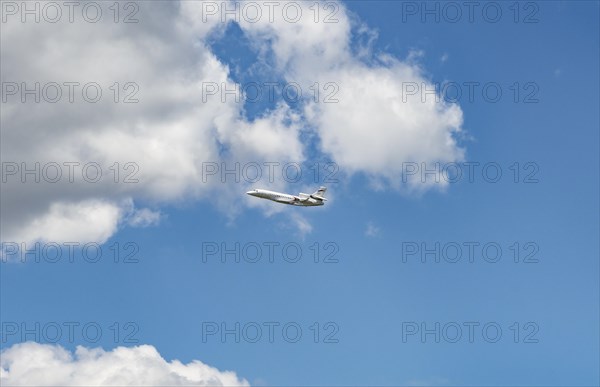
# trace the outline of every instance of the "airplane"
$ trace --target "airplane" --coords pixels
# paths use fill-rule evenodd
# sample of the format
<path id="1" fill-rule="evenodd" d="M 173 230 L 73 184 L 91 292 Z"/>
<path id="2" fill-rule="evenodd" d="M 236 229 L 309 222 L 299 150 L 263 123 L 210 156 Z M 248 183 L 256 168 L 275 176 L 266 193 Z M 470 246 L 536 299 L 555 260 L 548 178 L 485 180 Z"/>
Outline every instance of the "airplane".
<path id="1" fill-rule="evenodd" d="M 264 199 L 268 199 L 280 203 L 298 206 L 319 206 L 324 205 L 324 201 L 328 200 L 324 196 L 327 188 L 322 186 L 317 191 L 312 194 L 300 193 L 298 196 L 261 189 L 256 189 L 246 192 L 249 195 Z"/>

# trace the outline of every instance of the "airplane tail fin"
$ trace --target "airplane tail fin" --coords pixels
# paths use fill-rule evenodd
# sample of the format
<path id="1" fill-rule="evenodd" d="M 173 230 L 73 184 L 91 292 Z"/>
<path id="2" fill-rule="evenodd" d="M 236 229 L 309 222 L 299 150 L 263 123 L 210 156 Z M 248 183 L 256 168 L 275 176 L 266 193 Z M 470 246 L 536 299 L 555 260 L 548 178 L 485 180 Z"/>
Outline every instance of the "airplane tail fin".
<path id="1" fill-rule="evenodd" d="M 311 195 L 312 196 L 316 196 L 322 198 L 324 198 L 327 188 L 323 186 L 321 186 L 316 192 Z"/>

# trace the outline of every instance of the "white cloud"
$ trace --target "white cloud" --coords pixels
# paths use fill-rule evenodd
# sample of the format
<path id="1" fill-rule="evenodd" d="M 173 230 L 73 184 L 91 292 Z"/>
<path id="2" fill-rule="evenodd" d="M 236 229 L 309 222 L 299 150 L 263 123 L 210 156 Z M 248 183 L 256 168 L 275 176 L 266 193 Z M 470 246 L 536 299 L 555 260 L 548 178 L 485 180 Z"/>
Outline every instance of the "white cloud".
<path id="1" fill-rule="evenodd" d="M 150 385 L 154 386 L 171 385 L 183 386 L 188 385 L 211 386 L 246 386 L 250 384 L 244 379 L 239 379 L 235 373 L 230 371 L 220 371 L 197 360 L 184 364 L 177 360 L 166 361 L 152 345 L 144 345 L 133 347 L 117 347 L 110 351 L 106 351 L 101 348 L 86 348 L 79 345 L 73 353 L 57 345 L 38 344 L 32 341 L 14 345 L 2 351 L 0 375 L 0 381 L 3 386 L 18 386 L 22 385 L 51 386 L 119 386 L 132 385 L 141 386 Z"/>
<path id="2" fill-rule="evenodd" d="M 344 67 L 331 74 L 339 84 L 338 102 L 331 104 L 309 104 L 306 109 L 307 117 L 316 127 L 320 137 L 322 149 L 338 163 L 342 172 L 350 174 L 360 172 L 377 179 L 385 179 L 392 187 L 401 188 L 402 175 L 405 163 L 414 162 L 418 163 L 451 162 L 463 159 L 463 150 L 458 147 L 453 135 L 461 131 L 462 111 L 457 105 L 449 105 L 442 102 L 436 103 L 434 98 L 423 100 L 420 95 L 407 96 L 402 93 L 408 83 L 421 86 L 427 83 L 417 68 L 396 60 L 384 65 L 373 67 L 358 63 Z M 410 189 L 423 190 L 430 187 L 414 179 L 409 181 Z"/>
<path id="3" fill-rule="evenodd" d="M 292 222 L 288 227 L 295 231 L 295 232 L 300 238 L 304 238 L 308 234 L 312 232 L 313 228 L 312 224 L 303 216 L 296 212 L 295 212 L 290 215 Z"/>
<path id="4" fill-rule="evenodd" d="M 436 185 L 442 188 L 446 185 L 444 179 L 438 185 L 431 180 L 423 183 L 420 178 L 407 178 L 403 183 L 404 163 L 427 164 L 462 161 L 464 152 L 454 137 L 462 131 L 462 111 L 458 105 L 446 103 L 425 92 L 436 89 L 426 77 L 418 62 L 426 54 L 421 50 L 412 50 L 404 61 L 385 53 L 372 57 L 373 39 L 376 33 L 352 19 L 342 3 L 338 3 L 337 23 L 314 23 L 311 3 L 303 3 L 302 19 L 296 23 L 289 23 L 280 18 L 271 23 L 242 23 L 242 28 L 256 40 L 262 39 L 274 55 L 277 68 L 289 82 L 299 82 L 306 91 L 317 81 L 322 89 L 318 102 L 310 101 L 305 105 L 304 114 L 308 124 L 314 128 L 320 140 L 321 150 L 332 158 L 346 174 L 364 173 L 380 188 L 390 186 L 397 189 L 422 192 Z M 367 37 L 365 46 L 353 51 L 351 42 L 352 30 Z M 408 91 L 414 84 L 419 91 L 412 95 Z M 333 103 L 324 103 L 326 96 L 332 97 Z M 323 87 L 328 83 L 336 84 L 329 89 Z"/>
<path id="5" fill-rule="evenodd" d="M 77 202 L 64 202 L 60 201 L 51 203 L 48 210 L 39 216 L 34 218 L 21 229 L 12 229 L 4 234 L 7 241 L 26 241 L 43 240 L 57 243 L 72 242 L 86 243 L 90 242 L 103 243 L 116 231 L 119 221 L 126 210 L 125 206 L 103 200 L 91 199 Z"/>
<path id="6" fill-rule="evenodd" d="M 298 115 L 292 112 L 284 104 L 280 104 L 276 109 L 272 111 L 266 116 L 258 118 L 251 122 L 238 119 L 233 122 L 227 122 L 231 117 L 217 117 L 217 133 L 219 141 L 229 145 L 229 150 L 236 160 L 287 160 L 300 161 L 304 160 L 303 147 L 299 139 L 300 124 Z"/>
<path id="7" fill-rule="evenodd" d="M 160 212 L 151 210 L 147 208 L 143 208 L 138 210 L 134 210 L 129 216 L 127 220 L 128 224 L 134 227 L 145 227 L 157 225 L 160 222 L 161 216 Z"/>
<path id="8" fill-rule="evenodd" d="M 204 162 L 304 162 L 308 153 L 300 135 L 309 130 L 318 137 L 319 150 L 338 164 L 343 175 L 366 174 L 376 187 L 423 191 L 433 186 L 412 178 L 402 184 L 403 162 L 458 162 L 465 156 L 455 139 L 463 124 L 461 107 L 429 99 L 423 103 L 420 94 L 403 99 L 403 84 L 412 83 L 431 86 L 417 63 L 423 52 L 413 52 L 403 61 L 385 53 L 374 56 L 372 48 L 377 34 L 351 16 L 342 3 L 337 3 L 333 24 L 321 22 L 328 13 L 322 10 L 320 21 L 315 23 L 311 2 L 294 2 L 303 8 L 301 21 L 294 23 L 282 19 L 281 3 L 273 23 L 264 15 L 258 23 L 239 22 L 242 29 L 267 58 L 272 58 L 274 81 L 282 78 L 301 85 L 306 101 L 300 114 L 284 104 L 250 122 L 244 115 L 243 105 L 217 95 L 203 99 L 203 87 L 208 81 L 234 89 L 228 69 L 211 51 L 206 41 L 211 32 L 225 29 L 219 15 L 203 21 L 202 2 L 144 2 L 138 15 L 140 24 L 113 23 L 110 17 L 99 23 L 34 23 L 2 22 L 2 82 L 96 82 L 103 87 L 103 99 L 98 103 L 88 103 L 79 98 L 74 104 L 63 99 L 58 103 L 22 103 L 15 98 L 3 105 L 1 150 L 3 161 L 26 162 L 99 162 L 105 175 L 112 177 L 110 167 L 119 162 L 121 184 L 115 184 L 110 177 L 94 184 L 78 179 L 72 183 L 24 184 L 14 180 L 2 185 L 2 240 L 30 242 L 37 239 L 60 241 L 90 240 L 105 241 L 123 224 L 138 225 L 157 223 L 156 213 L 143 212 L 125 221 L 132 207 L 153 207 L 197 199 L 211 200 L 232 219 L 245 207 L 260 207 L 268 213 L 280 211 L 249 200 L 236 200 L 251 184 L 202 179 Z M 121 100 L 131 89 L 123 90 L 125 83 L 134 81 L 139 87 L 136 104 L 113 103 L 111 86 L 119 81 Z M 121 183 L 128 171 L 122 168 L 129 162 L 136 162 L 138 183 Z M 280 180 L 268 185 L 265 177 L 257 185 L 284 191 L 291 187 Z M 319 103 L 311 102 L 310 87 L 319 82 Z M 357 49 L 352 47 L 353 30 L 366 41 Z M 297 228 L 310 232 L 310 228 L 296 219 Z M 329 81 L 339 87 L 332 97 L 333 89 L 324 87 Z M 322 103 L 327 96 L 339 100 L 335 103 Z"/>
<path id="9" fill-rule="evenodd" d="M 376 226 L 373 222 L 369 221 L 367 224 L 365 232 L 365 235 L 371 237 L 376 237 L 380 235 L 380 228 Z"/>
<path id="10" fill-rule="evenodd" d="M 3 104 L 1 160 L 26 165 L 73 162 L 81 163 L 96 162 L 102 170 L 103 180 L 92 183 L 77 175 L 73 181 L 22 183 L 19 175 L 2 185 L 2 241 L 31 242 L 35 240 L 104 242 L 124 224 L 141 225 L 157 223 L 156 215 L 145 211 L 128 218 L 129 210 L 140 202 L 151 203 L 153 207 L 193 199 L 221 197 L 213 191 L 225 192 L 224 197 L 246 191 L 232 179 L 224 184 L 215 179 L 207 181 L 202 178 L 204 162 L 303 161 L 303 150 L 299 138 L 300 125 L 285 105 L 250 123 L 243 116 L 243 105 L 230 98 L 223 102 L 220 95 L 203 100 L 203 85 L 210 81 L 233 90 L 227 67 L 217 60 L 203 40 L 212 29 L 224 27 L 218 22 L 201 23 L 194 15 L 199 13 L 200 2 L 175 3 L 141 3 L 138 24 L 113 23 L 109 17 L 98 23 L 23 23 L 14 19 L 2 25 L 2 82 L 62 82 L 97 83 L 102 87 L 103 97 L 98 103 L 87 103 L 78 93 L 74 103 L 69 103 L 66 94 L 58 103 L 36 102 L 21 103 L 18 96 Z M 135 96 L 140 103 L 114 103 L 113 84 L 119 82 L 121 100 L 134 89 L 123 89 L 126 82 L 134 82 L 139 88 Z M 122 183 L 135 170 L 135 183 Z M 115 176 L 114 163 L 118 163 L 119 177 Z M 124 168 L 130 162 L 135 162 L 135 168 Z"/>

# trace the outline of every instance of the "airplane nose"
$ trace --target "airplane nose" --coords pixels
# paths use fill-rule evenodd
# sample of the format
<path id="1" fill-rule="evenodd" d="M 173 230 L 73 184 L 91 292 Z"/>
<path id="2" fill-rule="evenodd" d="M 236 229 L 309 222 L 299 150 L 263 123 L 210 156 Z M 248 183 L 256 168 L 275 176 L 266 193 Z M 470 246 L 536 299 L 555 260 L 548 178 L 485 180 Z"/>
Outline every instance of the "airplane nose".
<path id="1" fill-rule="evenodd" d="M 250 190 L 252 191 L 247 191 L 246 194 L 254 196 L 255 192 L 254 190 Z"/>

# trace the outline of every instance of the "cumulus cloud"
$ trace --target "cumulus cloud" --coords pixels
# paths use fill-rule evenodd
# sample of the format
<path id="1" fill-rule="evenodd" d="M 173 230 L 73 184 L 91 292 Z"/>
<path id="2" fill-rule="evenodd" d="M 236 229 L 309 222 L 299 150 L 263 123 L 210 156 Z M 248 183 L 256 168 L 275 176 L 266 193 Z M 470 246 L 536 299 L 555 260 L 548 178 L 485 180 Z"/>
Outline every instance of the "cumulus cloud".
<path id="1" fill-rule="evenodd" d="M 103 386 L 150 385 L 155 386 L 172 385 L 183 386 L 187 385 L 208 386 L 246 386 L 250 384 L 244 379 L 239 379 L 234 372 L 222 371 L 196 360 L 186 364 L 176 360 L 166 361 L 152 345 L 145 345 L 130 347 L 117 347 L 110 351 L 106 351 L 101 348 L 87 348 L 80 346 L 72 353 L 60 346 L 28 342 L 14 345 L 1 352 L 0 384 L 7 386 L 35 385 L 40 386 Z"/>
<path id="2" fill-rule="evenodd" d="M 365 174 L 376 187 L 423 191 L 435 185 L 413 177 L 405 178 L 404 162 L 428 163 L 460 161 L 465 154 L 454 137 L 462 131 L 462 110 L 456 105 L 404 93 L 406 84 L 416 84 L 420 90 L 432 87 L 413 54 L 406 61 L 384 53 L 373 54 L 373 45 L 377 35 L 336 1 L 333 15 L 323 9 L 317 23 L 311 2 L 293 2 L 302 8 L 300 19 L 293 22 L 283 17 L 281 3 L 271 18 L 267 17 L 267 3 L 259 2 L 265 13 L 255 24 L 243 17 L 237 22 L 271 69 L 275 80 L 282 79 L 299 84 L 305 93 L 301 104 L 294 108 L 282 103 L 251 120 L 245 116 L 244 104 L 218 94 L 207 97 L 203 92 L 208 82 L 234 91 L 229 68 L 216 57 L 207 42 L 209 35 L 226 30 L 221 13 L 206 18 L 202 2 L 140 2 L 139 24 L 114 23 L 109 16 L 98 23 L 70 22 L 64 17 L 59 23 L 23 23 L 17 18 L 2 24 L 2 81 L 19 83 L 78 82 L 73 104 L 64 94 L 60 102 L 22 103 L 18 95 L 3 104 L 1 159 L 31 169 L 36 164 L 58 163 L 66 174 L 64 163 L 78 163 L 73 181 L 22 183 L 19 172 L 2 184 L 0 199 L 2 208 L 0 239 L 28 242 L 38 239 L 105 241 L 123 225 L 144 226 L 158 224 L 158 213 L 146 209 L 131 217 L 131 208 L 153 208 L 189 200 L 212 200 L 231 220 L 246 207 L 260 207 L 269 215 L 277 209 L 248 200 L 234 200 L 250 187 L 246 181 L 206 179 L 204 167 L 209 163 L 234 163 L 263 162 L 305 162 L 309 153 L 335 161 L 344 175 Z M 82 85 L 92 82 L 99 84 L 103 92 L 101 101 L 93 104 L 81 99 Z M 93 182 L 80 169 L 91 162 L 98 163 L 103 178 Z M 260 180 L 259 185 L 279 190 L 295 189 L 281 179 L 281 169 L 275 181 Z M 302 135 L 315 136 L 318 149 L 308 149 Z M 309 91 L 316 84 L 319 92 L 317 102 Z M 294 220 L 300 229 L 310 232 L 303 221 Z M 126 97 L 140 102 L 123 103 Z M 353 48 L 354 40 L 365 42 Z"/>
<path id="3" fill-rule="evenodd" d="M 100 23 L 70 22 L 64 18 L 58 23 L 23 23 L 13 18 L 2 24 L 2 81 L 33 87 L 54 82 L 61 86 L 63 96 L 57 103 L 36 102 L 32 95 L 23 104 L 19 94 L 3 103 L 1 160 L 15 165 L 18 171 L 2 182 L 2 241 L 31 242 L 35 240 L 105 242 L 121 225 L 146 226 L 158 223 L 157 215 L 146 210 L 130 216 L 131 203 L 150 203 L 155 206 L 193 199 L 212 198 L 216 189 L 226 197 L 242 194 L 246 190 L 230 178 L 224 185 L 219 179 L 203 179 L 203 166 L 208 162 L 304 161 L 299 135 L 300 125 L 284 105 L 252 122 L 243 117 L 243 105 L 234 99 L 222 100 L 220 95 L 204 99 L 203 86 L 210 81 L 228 89 L 234 89 L 227 67 L 216 58 L 204 41 L 212 29 L 223 28 L 223 22 L 204 22 L 193 16 L 199 13 L 201 2 L 154 2 L 140 4 L 139 24 L 113 23 L 111 18 L 103 18 Z M 98 84 L 103 96 L 98 102 L 90 103 L 82 97 L 83 84 Z M 45 167 L 51 164 L 58 165 L 63 179 L 51 181 L 44 175 Z M 64 82 L 76 82 L 74 102 L 70 102 Z M 35 173 L 23 176 L 24 169 L 36 169 Z M 124 103 L 126 97 L 138 102 Z M 91 163 L 95 168 L 84 169 Z"/>
<path id="4" fill-rule="evenodd" d="M 424 181 L 405 174 L 408 163 L 430 164 L 462 161 L 465 151 L 457 144 L 456 135 L 461 132 L 463 120 L 462 111 L 458 105 L 447 103 L 431 95 L 431 90 L 435 90 L 433 83 L 427 79 L 419 65 L 419 59 L 426 54 L 420 50 L 412 50 L 404 61 L 384 53 L 373 56 L 371 46 L 376 34 L 364 25 L 353 21 L 343 4 L 339 3 L 335 23 L 315 23 L 311 11 L 312 3 L 303 3 L 303 18 L 297 23 L 288 23 L 281 18 L 273 23 L 247 23 L 242 26 L 256 39 L 268 37 L 276 66 L 289 81 L 299 82 L 307 89 L 316 82 L 323 88 L 320 102 L 309 98 L 303 110 L 308 124 L 315 128 L 319 138 L 322 151 L 339 164 L 341 170 L 347 174 L 363 173 L 372 179 L 374 187 L 390 187 L 415 191 L 423 191 L 436 185 L 435 179 Z M 367 44 L 353 50 L 351 37 L 354 29 L 357 34 L 367 35 Z M 441 181 L 437 186 L 443 186 L 446 181 Z M 329 103 L 324 102 L 329 97 Z"/>
<path id="5" fill-rule="evenodd" d="M 103 243 L 113 234 L 124 211 L 124 206 L 102 200 L 91 199 L 77 202 L 67 202 L 59 201 L 51 203 L 48 211 L 34 218 L 23 227 L 19 229 L 10 228 L 6 234 L 7 240 L 12 241 L 20 240 L 25 241 L 40 240 L 58 243 L 69 242 L 76 242 L 85 243 L 90 242 Z"/>
<path id="6" fill-rule="evenodd" d="M 322 150 L 330 155 L 340 165 L 340 169 L 350 174 L 361 172 L 370 177 L 383 179 L 396 188 L 401 188 L 402 174 L 406 169 L 406 163 L 420 163 L 451 162 L 463 159 L 463 150 L 459 147 L 453 135 L 459 131 L 462 124 L 462 112 L 458 106 L 436 103 L 434 99 L 423 100 L 420 95 L 407 96 L 402 93 L 408 83 L 420 86 L 428 84 L 415 67 L 393 59 L 384 65 L 375 68 L 360 64 L 355 64 L 339 70 L 334 74 L 339 84 L 338 102 L 330 105 L 310 103 L 306 109 L 308 119 L 316 126 L 321 142 Z M 413 189 L 426 189 L 419 178 L 407 181 Z"/>

